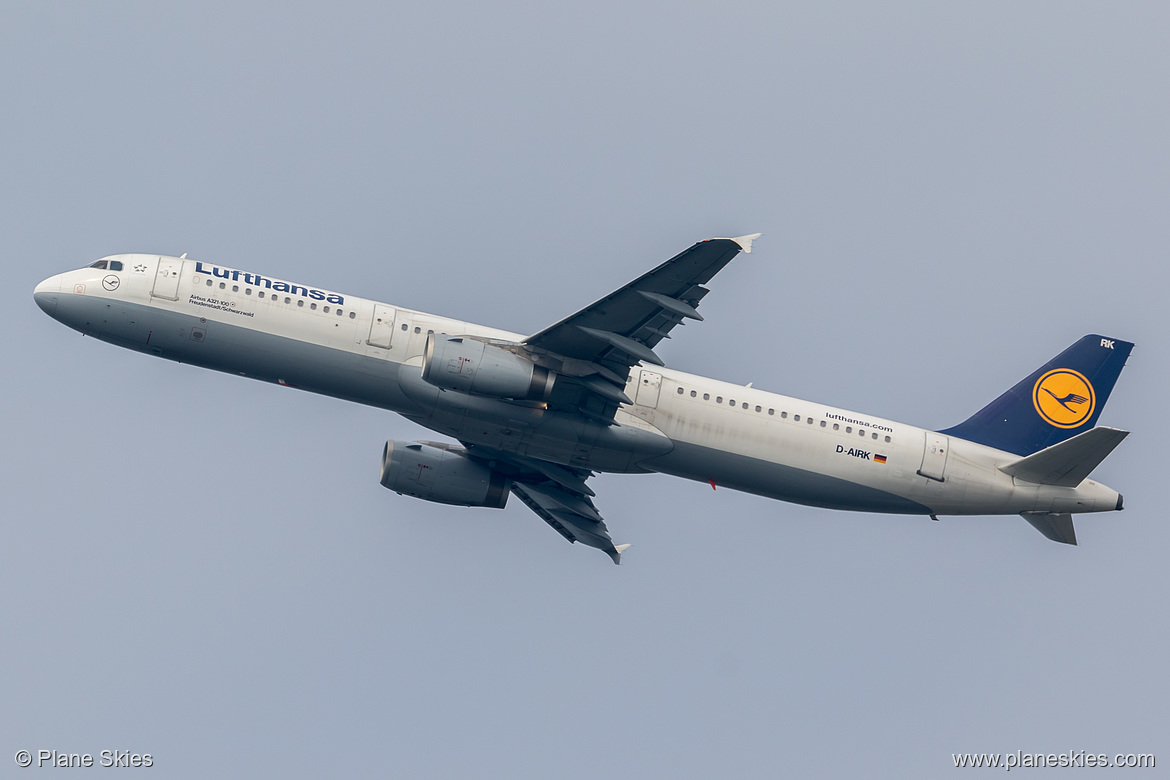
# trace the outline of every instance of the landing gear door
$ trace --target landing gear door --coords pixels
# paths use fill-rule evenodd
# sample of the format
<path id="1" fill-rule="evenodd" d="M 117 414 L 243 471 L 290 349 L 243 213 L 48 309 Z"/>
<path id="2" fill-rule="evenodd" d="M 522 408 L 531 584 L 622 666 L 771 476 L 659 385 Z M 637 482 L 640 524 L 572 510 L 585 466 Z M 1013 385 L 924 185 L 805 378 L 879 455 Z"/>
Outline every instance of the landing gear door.
<path id="1" fill-rule="evenodd" d="M 385 349 L 390 349 L 396 315 L 396 309 L 382 304 L 375 304 L 367 344 Z"/>
<path id="2" fill-rule="evenodd" d="M 153 297 L 169 300 L 178 300 L 178 290 L 183 261 L 179 259 L 160 257 L 159 260 L 153 289 L 151 293 Z"/>
<path id="3" fill-rule="evenodd" d="M 651 409 L 656 408 L 659 397 L 662 379 L 661 374 L 647 370 L 641 370 L 635 401 L 639 405 Z"/>
<path id="4" fill-rule="evenodd" d="M 934 432 L 926 431 L 925 436 L 923 459 L 921 466 L 917 473 L 922 476 L 939 481 L 945 481 L 945 471 L 949 447 L 949 437 Z"/>

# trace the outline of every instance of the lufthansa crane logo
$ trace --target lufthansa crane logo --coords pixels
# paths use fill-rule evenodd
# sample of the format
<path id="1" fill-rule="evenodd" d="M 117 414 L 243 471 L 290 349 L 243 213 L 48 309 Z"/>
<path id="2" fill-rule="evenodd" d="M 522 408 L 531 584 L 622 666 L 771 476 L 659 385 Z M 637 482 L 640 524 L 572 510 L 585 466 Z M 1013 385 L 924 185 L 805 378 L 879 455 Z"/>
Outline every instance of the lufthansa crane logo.
<path id="1" fill-rule="evenodd" d="M 1042 375 L 1033 388 L 1032 399 L 1035 408 L 1042 418 L 1052 425 L 1062 428 L 1074 428 L 1085 422 L 1093 413 L 1095 406 L 1095 393 L 1091 384 L 1085 376 L 1072 369 L 1061 368 L 1050 371 Z"/>

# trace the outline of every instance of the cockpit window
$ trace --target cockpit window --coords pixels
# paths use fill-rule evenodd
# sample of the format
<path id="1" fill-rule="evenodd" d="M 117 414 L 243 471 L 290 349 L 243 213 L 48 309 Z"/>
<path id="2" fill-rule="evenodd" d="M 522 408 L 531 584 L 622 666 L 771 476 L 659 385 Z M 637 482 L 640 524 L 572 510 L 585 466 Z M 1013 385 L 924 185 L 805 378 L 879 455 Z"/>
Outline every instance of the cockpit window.
<path id="1" fill-rule="evenodd" d="M 116 271 L 123 271 L 123 263 L 120 261 L 113 260 L 115 261 L 110 261 L 109 270 Z"/>
<path id="2" fill-rule="evenodd" d="M 91 264 L 91 268 L 103 269 L 107 269 L 107 260 L 103 259 L 95 262 L 96 263 Z"/>

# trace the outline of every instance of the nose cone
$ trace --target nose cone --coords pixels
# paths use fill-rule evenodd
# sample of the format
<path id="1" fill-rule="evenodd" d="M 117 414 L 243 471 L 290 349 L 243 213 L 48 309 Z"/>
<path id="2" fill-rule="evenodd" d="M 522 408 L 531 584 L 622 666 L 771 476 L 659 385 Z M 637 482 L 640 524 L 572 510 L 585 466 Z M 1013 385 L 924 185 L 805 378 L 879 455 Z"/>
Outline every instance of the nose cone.
<path id="1" fill-rule="evenodd" d="M 55 316 L 61 287 L 61 275 L 56 275 L 41 282 L 34 289 L 34 300 L 41 309 L 51 316 Z"/>

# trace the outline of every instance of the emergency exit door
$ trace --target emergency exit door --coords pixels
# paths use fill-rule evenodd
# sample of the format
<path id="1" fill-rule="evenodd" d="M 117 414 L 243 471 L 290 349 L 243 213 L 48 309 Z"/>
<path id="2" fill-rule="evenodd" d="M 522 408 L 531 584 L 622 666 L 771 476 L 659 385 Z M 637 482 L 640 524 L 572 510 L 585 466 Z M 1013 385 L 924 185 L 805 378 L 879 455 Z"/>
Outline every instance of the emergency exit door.
<path id="1" fill-rule="evenodd" d="M 656 408 L 660 392 L 662 375 L 648 370 L 642 370 L 640 376 L 635 402 L 641 406 L 652 409 Z"/>
<path id="2" fill-rule="evenodd" d="M 367 344 L 386 349 L 390 349 L 396 317 L 395 308 L 381 304 L 375 304 Z"/>

